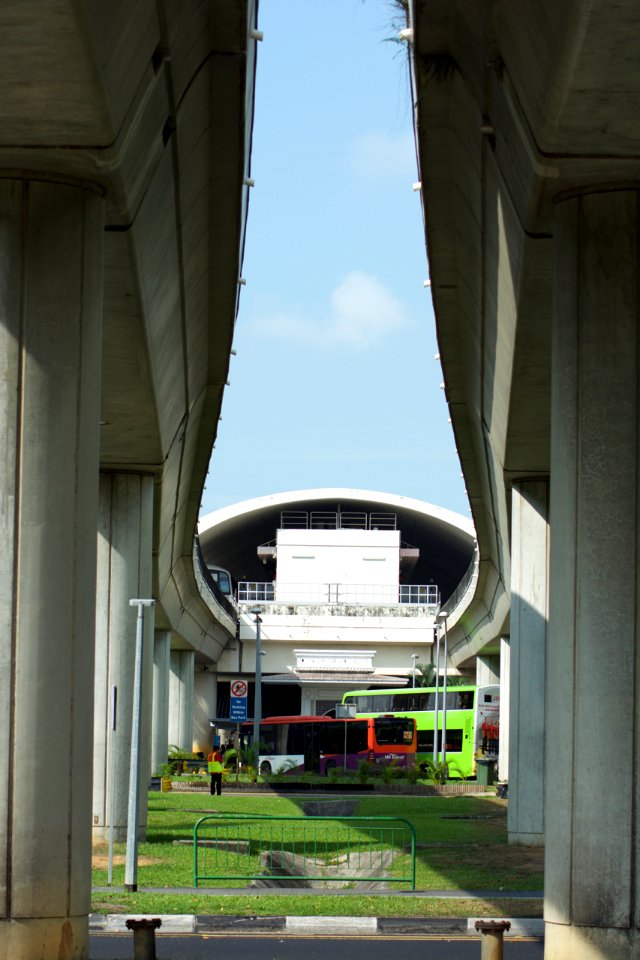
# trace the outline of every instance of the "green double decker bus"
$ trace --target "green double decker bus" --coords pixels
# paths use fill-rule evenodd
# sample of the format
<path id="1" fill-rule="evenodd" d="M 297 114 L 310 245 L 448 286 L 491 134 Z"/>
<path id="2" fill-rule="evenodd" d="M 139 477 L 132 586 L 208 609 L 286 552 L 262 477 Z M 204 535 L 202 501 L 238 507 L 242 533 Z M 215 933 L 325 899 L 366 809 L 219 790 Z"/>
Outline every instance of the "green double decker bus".
<path id="1" fill-rule="evenodd" d="M 499 717 L 500 685 L 463 685 L 446 688 L 446 711 L 443 687 L 411 688 L 348 691 L 343 696 L 343 704 L 355 704 L 357 717 L 387 715 L 415 718 L 417 731 L 417 745 L 416 762 L 423 765 L 428 759 L 437 762 L 446 758 L 451 778 L 468 778 L 476 775 L 476 757 L 483 756 L 488 759 L 497 759 L 499 746 Z M 438 712 L 438 754 L 436 758 L 434 739 L 436 708 Z"/>

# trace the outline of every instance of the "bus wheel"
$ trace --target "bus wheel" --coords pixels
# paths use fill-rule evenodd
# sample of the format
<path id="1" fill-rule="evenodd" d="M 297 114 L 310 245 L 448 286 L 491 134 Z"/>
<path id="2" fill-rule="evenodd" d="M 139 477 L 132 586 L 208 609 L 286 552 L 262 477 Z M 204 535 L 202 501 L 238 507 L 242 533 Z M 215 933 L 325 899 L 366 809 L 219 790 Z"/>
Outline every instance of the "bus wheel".
<path id="1" fill-rule="evenodd" d="M 325 771 L 325 775 L 329 775 L 330 771 L 335 770 L 337 769 L 337 765 L 334 760 L 330 760 L 326 762 Z"/>
<path id="2" fill-rule="evenodd" d="M 271 764 L 267 761 L 263 761 L 260 767 L 260 774 L 264 776 L 271 775 L 272 771 Z"/>

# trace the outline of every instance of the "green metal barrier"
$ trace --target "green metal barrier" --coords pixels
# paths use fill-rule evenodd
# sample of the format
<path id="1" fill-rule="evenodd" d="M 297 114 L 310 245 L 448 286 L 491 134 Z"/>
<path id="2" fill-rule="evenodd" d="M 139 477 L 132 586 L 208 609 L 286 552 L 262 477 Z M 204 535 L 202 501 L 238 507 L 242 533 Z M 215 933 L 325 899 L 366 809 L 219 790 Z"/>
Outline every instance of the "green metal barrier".
<path id="1" fill-rule="evenodd" d="M 363 882 L 407 883 L 415 890 L 415 859 L 416 841 L 415 828 L 408 820 L 386 816 L 355 817 L 325 816 L 276 816 L 257 814 L 228 813 L 207 815 L 197 821 L 193 831 L 194 886 L 205 880 L 266 880 L 270 882 L 308 881 L 343 884 L 350 887 Z"/>

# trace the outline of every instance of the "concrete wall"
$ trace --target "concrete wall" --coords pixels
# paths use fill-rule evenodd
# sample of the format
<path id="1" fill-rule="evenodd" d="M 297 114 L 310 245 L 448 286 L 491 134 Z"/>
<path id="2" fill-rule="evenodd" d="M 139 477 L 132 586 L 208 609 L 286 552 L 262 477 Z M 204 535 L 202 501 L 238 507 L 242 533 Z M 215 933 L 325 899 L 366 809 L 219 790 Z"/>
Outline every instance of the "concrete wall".
<path id="1" fill-rule="evenodd" d="M 348 591 L 347 598 L 353 602 L 377 596 L 364 588 L 368 586 L 382 585 L 395 588 L 399 582 L 399 567 L 400 531 L 330 530 L 279 529 L 277 535 L 277 569 L 276 600 L 320 601 L 327 598 L 326 585 L 358 585 L 359 591 Z M 395 602 L 395 589 L 387 602 Z"/>

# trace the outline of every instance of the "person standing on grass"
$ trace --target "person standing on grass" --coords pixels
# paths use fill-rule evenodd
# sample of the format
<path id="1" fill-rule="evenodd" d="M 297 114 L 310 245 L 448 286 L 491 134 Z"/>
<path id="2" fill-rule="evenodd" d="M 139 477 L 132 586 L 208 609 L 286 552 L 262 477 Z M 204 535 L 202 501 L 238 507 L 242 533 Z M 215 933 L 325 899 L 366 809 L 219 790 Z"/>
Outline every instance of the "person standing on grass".
<path id="1" fill-rule="evenodd" d="M 211 777 L 210 788 L 211 795 L 221 795 L 222 789 L 222 779 L 223 767 L 222 756 L 216 747 L 212 752 L 208 754 L 208 771 Z"/>

